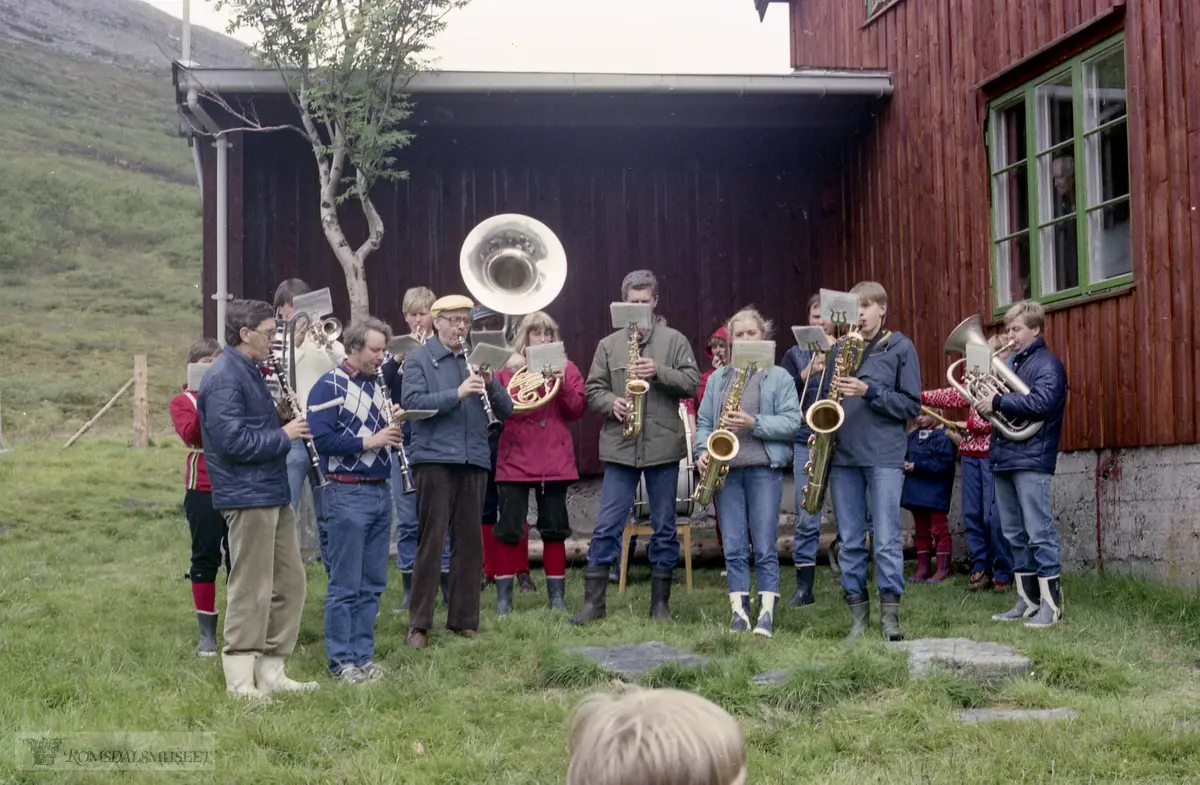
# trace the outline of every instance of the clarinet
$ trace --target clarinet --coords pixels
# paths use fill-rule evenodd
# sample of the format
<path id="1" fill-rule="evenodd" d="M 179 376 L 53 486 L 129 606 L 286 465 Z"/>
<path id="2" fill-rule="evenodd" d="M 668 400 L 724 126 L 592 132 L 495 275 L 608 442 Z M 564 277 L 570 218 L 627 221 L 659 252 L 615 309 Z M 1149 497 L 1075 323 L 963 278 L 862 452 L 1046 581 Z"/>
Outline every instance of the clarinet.
<path id="1" fill-rule="evenodd" d="M 494 414 L 488 393 L 485 385 L 485 389 L 481 394 L 483 405 L 487 419 L 487 429 L 490 434 L 494 433 L 502 427 L 502 424 Z M 467 349 L 465 335 L 459 338 L 459 347 L 465 356 Z M 477 373 L 481 372 L 483 368 L 473 369 Z"/>
<path id="2" fill-rule="evenodd" d="M 277 357 L 272 357 L 270 363 L 273 371 L 279 382 L 283 399 L 289 410 L 289 420 L 302 416 L 302 410 L 297 396 L 284 370 L 281 360 Z M 314 488 L 326 486 L 328 481 L 320 467 L 318 454 L 311 437 L 304 437 L 303 440 L 310 462 L 309 476 Z"/>
<path id="3" fill-rule="evenodd" d="M 399 446 L 395 448 L 387 447 L 389 455 L 394 455 L 399 461 L 402 483 L 403 494 L 414 494 L 416 490 L 411 471 L 411 467 L 402 438 Z M 384 419 L 387 427 L 392 427 L 396 425 L 394 421 L 390 398 L 384 397 Z M 386 387 L 381 363 L 376 372 L 377 386 L 381 392 Z"/>

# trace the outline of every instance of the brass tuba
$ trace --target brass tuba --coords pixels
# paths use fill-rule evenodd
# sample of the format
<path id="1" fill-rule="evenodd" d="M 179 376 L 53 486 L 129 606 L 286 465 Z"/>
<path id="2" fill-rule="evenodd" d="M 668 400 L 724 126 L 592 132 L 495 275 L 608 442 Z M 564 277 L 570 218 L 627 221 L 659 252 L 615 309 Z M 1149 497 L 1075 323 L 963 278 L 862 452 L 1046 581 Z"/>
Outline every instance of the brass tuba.
<path id="1" fill-rule="evenodd" d="M 947 354 L 959 353 L 965 356 L 952 363 L 947 371 L 946 378 L 951 387 L 972 405 L 983 399 L 990 399 L 996 395 L 1011 392 L 1027 395 L 1030 388 L 998 357 L 999 351 L 991 354 L 990 374 L 977 374 L 965 369 L 961 384 L 956 377 L 956 369 L 961 365 L 965 366 L 967 346 L 971 344 L 988 345 L 983 329 L 980 315 L 972 315 L 959 324 L 945 341 L 944 350 Z M 997 432 L 1011 441 L 1025 441 L 1032 437 L 1042 426 L 1041 422 L 1015 421 L 996 411 L 986 417 Z"/>
<path id="2" fill-rule="evenodd" d="M 499 214 L 478 224 L 465 239 L 460 255 L 460 270 L 464 283 L 474 298 L 482 305 L 505 316 L 505 337 L 511 341 L 512 318 L 544 309 L 559 295 L 565 282 L 567 263 L 565 251 L 559 239 L 547 226 L 533 218 L 518 214 Z M 523 367 L 511 379 L 508 388 L 514 404 L 514 412 L 528 411 L 542 407 L 555 397 L 561 384 L 558 380 L 548 384 L 543 373 Z"/>

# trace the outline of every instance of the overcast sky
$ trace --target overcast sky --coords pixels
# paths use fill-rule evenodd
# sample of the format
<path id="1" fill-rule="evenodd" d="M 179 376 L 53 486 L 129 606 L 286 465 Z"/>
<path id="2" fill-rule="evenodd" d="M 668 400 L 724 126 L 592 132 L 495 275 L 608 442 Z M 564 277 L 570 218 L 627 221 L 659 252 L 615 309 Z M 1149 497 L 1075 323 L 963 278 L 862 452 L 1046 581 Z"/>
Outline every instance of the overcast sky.
<path id="1" fill-rule="evenodd" d="M 787 3 L 771 3 L 764 23 L 760 22 L 752 0 L 473 0 L 469 6 L 451 17 L 448 28 L 435 44 L 436 67 L 446 70 L 619 72 L 630 73 L 780 73 L 789 71 Z M 191 23 L 224 32 L 228 15 L 215 11 L 210 0 L 191 0 Z M 145 0 L 178 18 L 182 15 L 183 0 Z M 253 40 L 249 34 L 234 34 L 244 40 Z"/>

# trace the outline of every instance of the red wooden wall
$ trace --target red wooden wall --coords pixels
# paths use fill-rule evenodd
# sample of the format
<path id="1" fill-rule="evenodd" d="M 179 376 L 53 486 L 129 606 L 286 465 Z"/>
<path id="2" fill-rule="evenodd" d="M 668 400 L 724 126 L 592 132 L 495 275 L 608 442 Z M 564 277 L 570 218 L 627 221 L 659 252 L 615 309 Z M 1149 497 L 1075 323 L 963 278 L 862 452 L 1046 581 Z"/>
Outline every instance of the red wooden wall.
<path id="1" fill-rule="evenodd" d="M 848 286 L 861 279 L 880 279 L 891 293 L 890 325 L 914 336 L 927 385 L 942 385 L 947 361 L 940 348 L 957 321 L 972 313 L 990 314 L 990 218 L 984 128 L 988 95 L 975 86 L 1057 41 L 1065 53 L 1109 27 L 1125 28 L 1131 163 L 1134 288 L 1122 294 L 1064 307 L 1048 315 L 1047 338 L 1066 363 L 1071 389 L 1063 448 L 1072 449 L 1196 442 L 1200 387 L 1200 317 L 1193 315 L 1200 296 L 1200 207 L 1200 4 L 1193 0 L 1130 0 L 1127 10 L 1121 0 L 901 0 L 865 25 L 865 3 L 853 0 L 791 0 L 792 58 L 795 67 L 867 67 L 891 70 L 896 92 L 864 143 L 845 146 L 840 174 L 823 183 L 822 204 L 838 211 L 829 217 L 836 229 L 821 234 L 820 263 L 823 285 Z M 1018 80 L 1031 78 L 1044 67 L 1031 64 Z"/>

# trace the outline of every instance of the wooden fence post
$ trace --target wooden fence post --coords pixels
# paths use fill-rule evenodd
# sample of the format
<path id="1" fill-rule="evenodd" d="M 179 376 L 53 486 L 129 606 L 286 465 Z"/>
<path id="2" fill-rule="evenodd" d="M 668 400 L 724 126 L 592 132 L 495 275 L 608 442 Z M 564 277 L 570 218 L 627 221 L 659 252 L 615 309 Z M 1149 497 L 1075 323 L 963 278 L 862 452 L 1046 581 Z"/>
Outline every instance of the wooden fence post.
<path id="1" fill-rule="evenodd" d="M 133 448 L 138 449 L 146 449 L 149 445 L 149 415 L 147 385 L 147 355 L 135 355 L 134 360 L 133 434 Z"/>

